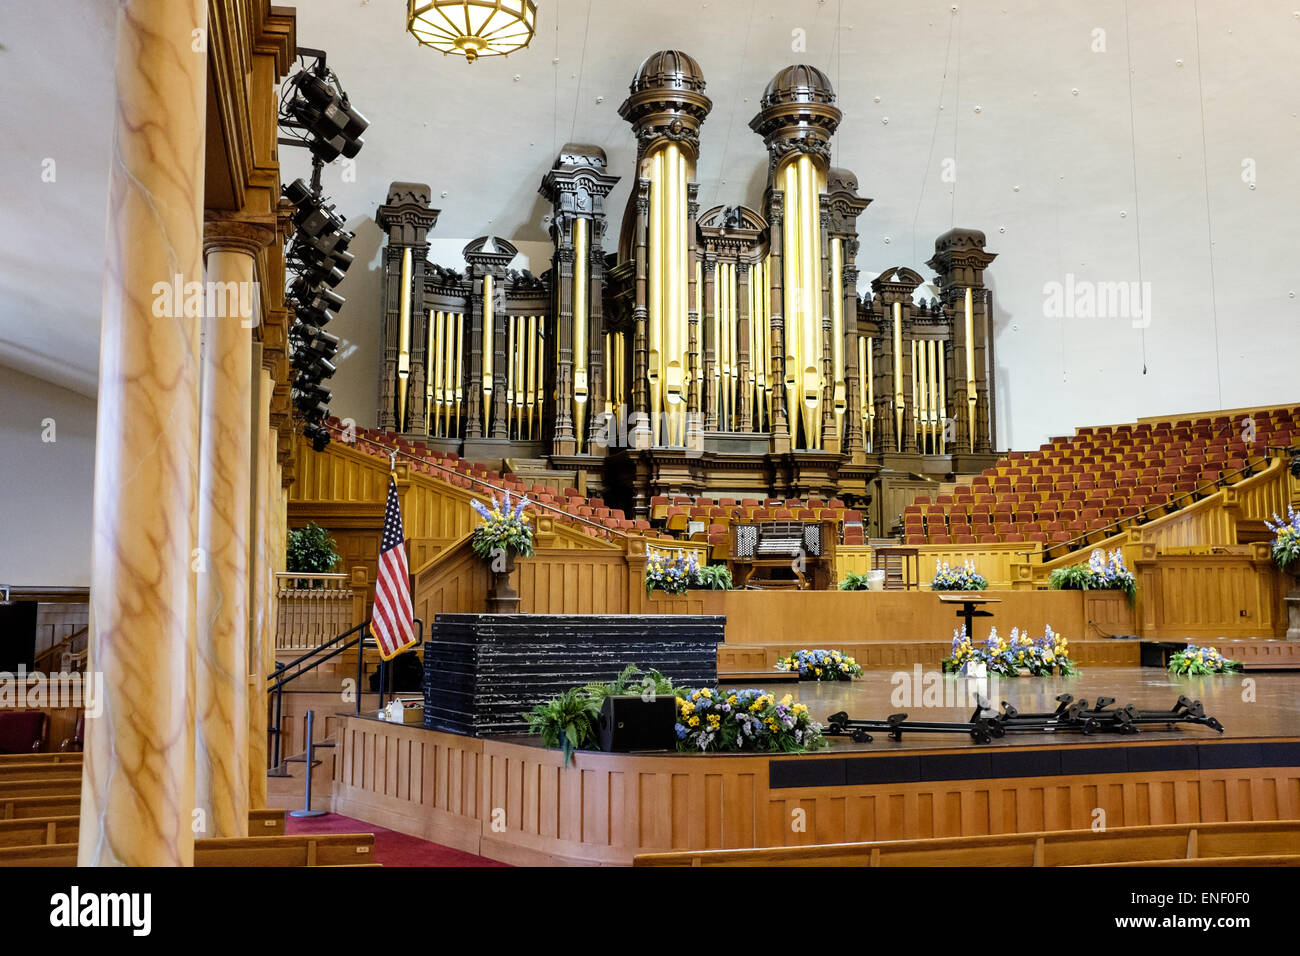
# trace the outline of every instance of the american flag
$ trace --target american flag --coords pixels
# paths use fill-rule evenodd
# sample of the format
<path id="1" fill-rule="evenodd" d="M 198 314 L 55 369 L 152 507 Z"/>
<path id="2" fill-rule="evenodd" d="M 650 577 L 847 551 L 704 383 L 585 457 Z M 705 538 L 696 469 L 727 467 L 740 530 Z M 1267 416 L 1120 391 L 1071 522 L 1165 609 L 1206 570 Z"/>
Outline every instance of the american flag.
<path id="1" fill-rule="evenodd" d="M 405 550 L 400 506 L 394 478 L 390 475 L 385 518 L 379 560 L 371 627 L 383 659 L 388 660 L 416 643 L 411 595 L 409 585 L 409 568 Z"/>

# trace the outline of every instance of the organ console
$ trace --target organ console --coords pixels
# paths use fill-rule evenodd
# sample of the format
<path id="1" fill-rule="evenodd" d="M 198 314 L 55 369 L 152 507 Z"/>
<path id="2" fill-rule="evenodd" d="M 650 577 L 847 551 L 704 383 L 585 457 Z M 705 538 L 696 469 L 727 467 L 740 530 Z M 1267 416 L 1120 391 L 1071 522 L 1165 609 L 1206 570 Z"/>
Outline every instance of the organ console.
<path id="1" fill-rule="evenodd" d="M 636 72 L 619 111 L 637 141 L 630 193 L 616 243 L 608 244 L 606 198 L 619 180 L 599 145 L 566 143 L 542 179 L 539 192 L 550 205 L 551 263 L 540 275 L 513 268 L 518 252 L 506 239 L 485 235 L 466 246 L 463 266 L 427 262 L 427 236 L 438 220 L 426 185 L 394 182 L 376 217 L 387 236 L 378 424 L 476 460 L 541 459 L 641 517 L 652 495 L 705 491 L 870 498 L 876 481 L 886 475 L 947 476 L 984 467 L 996 446 L 991 306 L 983 274 L 994 258 L 978 230 L 954 228 L 935 240 L 933 285 L 906 265 L 886 266 L 860 295 L 858 220 L 868 207 L 852 171 L 831 165 L 831 141 L 843 118 L 828 76 L 809 64 L 786 67 L 767 84 L 750 125 L 768 152 L 768 174 L 760 204 L 723 203 L 701 211 L 696 176 L 703 127 L 712 109 L 702 68 L 692 56 L 672 50 L 651 54 Z"/>

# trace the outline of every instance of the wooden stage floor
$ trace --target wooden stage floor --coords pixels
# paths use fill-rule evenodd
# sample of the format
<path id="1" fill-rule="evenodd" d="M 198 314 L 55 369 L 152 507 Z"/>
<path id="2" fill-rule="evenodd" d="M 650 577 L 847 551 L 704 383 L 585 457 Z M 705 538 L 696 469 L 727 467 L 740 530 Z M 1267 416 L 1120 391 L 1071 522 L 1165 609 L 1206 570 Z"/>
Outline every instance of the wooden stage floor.
<path id="1" fill-rule="evenodd" d="M 808 705 L 815 719 L 825 724 L 827 716 L 841 710 L 858 719 L 881 719 L 901 711 L 918 720 L 969 720 L 973 707 L 963 703 L 977 685 L 996 707 L 1005 699 L 1023 713 L 1055 710 L 1057 696 L 1065 692 L 1091 702 L 1099 696 L 1115 697 L 1118 707 L 1132 702 L 1142 709 L 1161 710 L 1173 707 L 1179 695 L 1201 700 L 1208 715 L 1218 718 L 1225 728 L 1223 735 L 1203 726 L 1182 724 L 1167 730 L 1154 725 L 1135 735 L 1062 733 L 1015 733 L 982 745 L 961 734 L 908 734 L 898 742 L 879 732 L 872 743 L 855 744 L 846 737 L 833 738 L 832 750 L 873 752 L 948 749 L 963 746 L 978 748 L 1111 743 L 1195 742 L 1221 739 L 1300 736 L 1300 672 L 1257 672 L 1201 677 L 1177 677 L 1155 667 L 1088 667 L 1073 677 L 990 678 L 987 682 L 935 676 L 935 670 L 918 668 L 894 671 L 870 671 L 853 682 L 720 682 L 720 688 L 762 687 L 780 697 L 788 693 Z M 946 695 L 942 705 L 937 705 L 940 693 Z"/>

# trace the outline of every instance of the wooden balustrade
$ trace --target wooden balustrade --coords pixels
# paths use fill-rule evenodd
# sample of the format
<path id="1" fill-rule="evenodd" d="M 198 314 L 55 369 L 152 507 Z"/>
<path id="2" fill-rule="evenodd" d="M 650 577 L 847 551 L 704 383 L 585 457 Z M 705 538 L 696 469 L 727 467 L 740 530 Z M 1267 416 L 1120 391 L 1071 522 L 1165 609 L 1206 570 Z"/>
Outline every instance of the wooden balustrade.
<path id="1" fill-rule="evenodd" d="M 366 568 L 357 567 L 349 574 L 304 574 L 296 572 L 277 573 L 277 606 L 276 651 L 303 651 L 315 648 L 349 630 L 366 618 Z"/>

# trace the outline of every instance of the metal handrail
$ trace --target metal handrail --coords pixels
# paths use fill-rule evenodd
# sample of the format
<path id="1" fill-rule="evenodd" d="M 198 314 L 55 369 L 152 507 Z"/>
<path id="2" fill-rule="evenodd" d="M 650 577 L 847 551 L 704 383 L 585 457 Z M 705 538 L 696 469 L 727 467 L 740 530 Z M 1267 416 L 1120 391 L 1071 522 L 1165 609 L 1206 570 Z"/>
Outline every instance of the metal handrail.
<path id="1" fill-rule="evenodd" d="M 267 692 L 275 695 L 275 707 L 273 724 L 267 731 L 275 737 L 271 766 L 276 769 L 281 766 L 281 732 L 283 689 L 286 685 L 354 646 L 358 647 L 355 681 L 355 715 L 361 715 L 362 684 L 364 665 L 364 648 L 370 639 L 369 628 L 372 619 L 368 618 L 357 625 L 288 663 L 276 662 L 274 672 L 265 679 L 274 682 Z M 379 698 L 381 703 L 391 677 L 385 660 L 381 660 L 379 667 Z M 417 617 L 412 620 L 417 626 L 417 646 L 423 644 L 423 620 Z M 322 652 L 355 632 L 355 636 L 326 653 Z M 310 664 L 290 674 L 286 672 L 309 660 Z"/>

